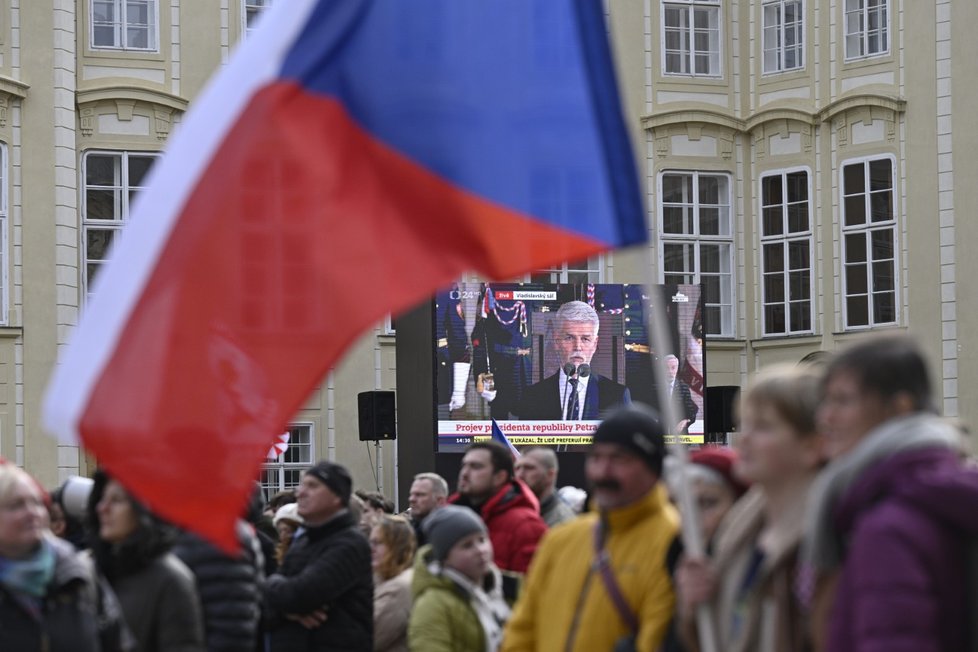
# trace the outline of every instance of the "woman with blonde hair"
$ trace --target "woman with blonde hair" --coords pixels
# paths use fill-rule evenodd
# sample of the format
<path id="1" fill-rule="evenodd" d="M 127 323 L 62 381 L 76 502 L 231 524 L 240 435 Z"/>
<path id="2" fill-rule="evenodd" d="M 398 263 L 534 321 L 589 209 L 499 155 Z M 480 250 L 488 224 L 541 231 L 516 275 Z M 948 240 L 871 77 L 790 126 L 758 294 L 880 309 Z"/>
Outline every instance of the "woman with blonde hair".
<path id="1" fill-rule="evenodd" d="M 416 545 L 413 527 L 404 517 L 384 514 L 378 518 L 370 533 L 369 539 L 374 577 L 374 651 L 394 652 L 407 651 L 407 628 L 412 605 L 411 586 L 413 575 L 412 566 Z"/>
<path id="2" fill-rule="evenodd" d="M 275 554 L 276 568 L 282 564 L 285 556 L 299 527 L 304 526 L 304 519 L 298 513 L 298 508 L 297 503 L 289 503 L 280 507 L 276 512 L 273 519 L 273 524 L 278 535 L 278 539 L 275 548 Z"/>
<path id="3" fill-rule="evenodd" d="M 51 534 L 42 490 L 32 477 L 18 467 L 0 458 L 0 638 L 3 650 L 37 650 L 91 652 L 114 650 L 132 650 L 135 643 L 124 623 L 119 605 L 114 594 L 96 572 L 89 556 L 76 552 L 71 544 Z"/>
<path id="4" fill-rule="evenodd" d="M 680 628 L 690 649 L 697 650 L 693 616 L 698 605 L 711 602 L 717 638 L 729 652 L 804 652 L 812 647 L 807 625 L 795 596 L 807 493 L 824 462 L 823 439 L 816 431 L 815 414 L 819 396 L 820 377 L 811 366 L 773 366 L 761 372 L 747 388 L 741 400 L 741 431 L 735 443 L 739 455 L 733 471 L 743 480 L 752 483 L 752 488 L 728 511 L 716 535 L 713 559 L 683 559 L 676 577 Z"/>

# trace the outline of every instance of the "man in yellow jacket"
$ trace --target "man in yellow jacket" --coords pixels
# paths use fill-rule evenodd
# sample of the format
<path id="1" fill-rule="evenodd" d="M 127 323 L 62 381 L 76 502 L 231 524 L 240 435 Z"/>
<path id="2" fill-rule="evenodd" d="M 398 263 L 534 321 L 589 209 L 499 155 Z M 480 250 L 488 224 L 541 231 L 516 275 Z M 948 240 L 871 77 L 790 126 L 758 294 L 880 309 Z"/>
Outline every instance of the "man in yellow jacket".
<path id="1" fill-rule="evenodd" d="M 598 426 L 586 464 L 586 475 L 593 492 L 593 506 L 598 510 L 557 527 L 546 534 L 531 564 L 523 591 L 504 635 L 502 652 L 564 650 L 568 651 L 633 650 L 652 652 L 660 647 L 673 614 L 674 594 L 665 559 L 668 549 L 678 529 L 678 517 L 660 481 L 664 451 L 664 432 L 654 413 L 634 404 L 615 413 Z M 602 558 L 606 559 L 610 572 L 600 570 Z"/>

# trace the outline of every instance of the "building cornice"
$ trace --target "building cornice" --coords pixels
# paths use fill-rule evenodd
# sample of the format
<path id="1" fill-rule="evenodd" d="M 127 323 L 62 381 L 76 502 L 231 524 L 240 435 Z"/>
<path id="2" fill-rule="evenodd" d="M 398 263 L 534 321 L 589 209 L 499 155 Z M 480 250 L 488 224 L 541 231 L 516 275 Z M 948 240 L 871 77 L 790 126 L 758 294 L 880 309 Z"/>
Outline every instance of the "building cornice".
<path id="1" fill-rule="evenodd" d="M 90 84 L 79 87 L 76 93 L 76 102 L 79 109 L 103 101 L 111 101 L 126 100 L 153 104 L 179 111 L 185 112 L 190 102 L 185 98 L 162 91 L 150 85 L 143 85 L 127 81 L 126 83 Z"/>
<path id="2" fill-rule="evenodd" d="M 133 120 L 134 112 L 138 104 L 150 108 L 157 138 L 162 141 L 168 137 L 175 113 L 185 113 L 190 102 L 185 98 L 162 91 L 149 84 L 142 84 L 128 80 L 124 82 L 101 81 L 97 83 L 82 84 L 76 92 L 76 101 L 79 112 L 79 124 L 81 135 L 87 138 L 95 135 L 98 113 L 114 112 L 119 121 L 127 122 Z"/>
<path id="3" fill-rule="evenodd" d="M 8 123 L 8 111 L 13 100 L 23 100 L 28 96 L 29 85 L 19 80 L 4 75 L 0 75 L 0 128 L 5 128 Z"/>
<path id="4" fill-rule="evenodd" d="M 641 117 L 642 125 L 645 129 L 655 129 L 679 124 L 698 123 L 713 125 L 736 131 L 744 131 L 745 122 L 726 111 L 714 109 L 690 108 L 658 112 Z"/>
<path id="5" fill-rule="evenodd" d="M 13 97 L 23 99 L 27 97 L 29 85 L 23 82 L 4 75 L 0 75 L 0 93 Z"/>
<path id="6" fill-rule="evenodd" d="M 763 124 L 783 120 L 795 121 L 812 127 L 816 126 L 818 120 L 815 114 L 808 110 L 787 106 L 774 106 L 754 113 L 745 121 L 745 131 L 750 132 Z"/>
<path id="7" fill-rule="evenodd" d="M 653 130 L 676 125 L 684 125 L 692 123 L 711 125 L 743 133 L 750 133 L 763 124 L 779 121 L 794 121 L 813 127 L 821 123 L 829 122 L 839 115 L 855 109 L 874 108 L 886 109 L 896 113 L 903 113 L 906 109 L 906 100 L 885 94 L 869 93 L 859 93 L 841 97 L 820 109 L 813 110 L 791 106 L 772 106 L 755 112 L 746 119 L 742 119 L 723 109 L 694 107 L 688 107 L 655 112 L 641 117 L 642 128 Z"/>
<path id="8" fill-rule="evenodd" d="M 861 93 L 842 97 L 830 103 L 818 113 L 818 122 L 829 122 L 838 115 L 854 109 L 859 109 L 869 107 L 876 107 L 890 110 L 895 113 L 903 113 L 906 109 L 906 100 L 888 95 L 871 93 Z"/>

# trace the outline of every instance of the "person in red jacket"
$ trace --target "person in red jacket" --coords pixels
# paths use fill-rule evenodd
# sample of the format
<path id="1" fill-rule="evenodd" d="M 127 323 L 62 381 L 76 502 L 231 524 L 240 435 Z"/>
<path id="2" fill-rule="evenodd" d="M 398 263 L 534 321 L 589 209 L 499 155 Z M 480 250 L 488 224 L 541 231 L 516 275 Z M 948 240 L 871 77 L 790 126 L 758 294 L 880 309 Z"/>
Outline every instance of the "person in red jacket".
<path id="1" fill-rule="evenodd" d="M 487 526 L 494 551 L 494 561 L 501 570 L 525 573 L 541 538 L 548 528 L 539 514 L 539 502 L 531 490 L 523 483 L 515 478 L 513 460 L 510 451 L 496 442 L 477 442 L 468 447 L 463 458 L 457 485 L 458 492 L 449 498 L 448 502 L 472 508 L 479 514 Z"/>

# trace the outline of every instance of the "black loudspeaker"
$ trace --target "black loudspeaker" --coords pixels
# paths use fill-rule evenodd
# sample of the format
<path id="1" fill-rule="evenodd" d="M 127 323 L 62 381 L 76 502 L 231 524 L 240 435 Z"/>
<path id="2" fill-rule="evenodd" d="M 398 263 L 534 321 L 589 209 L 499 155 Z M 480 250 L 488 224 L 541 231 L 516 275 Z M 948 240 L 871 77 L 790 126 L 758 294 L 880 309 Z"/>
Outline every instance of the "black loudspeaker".
<path id="1" fill-rule="evenodd" d="M 363 441 L 396 440 L 396 416 L 395 391 L 369 391 L 358 394 L 358 407 L 359 439 Z"/>
<path id="2" fill-rule="evenodd" d="M 724 433 L 736 431 L 736 423 L 734 417 L 734 407 L 740 387 L 736 386 L 708 386 L 706 390 L 705 429 L 707 433 Z"/>

